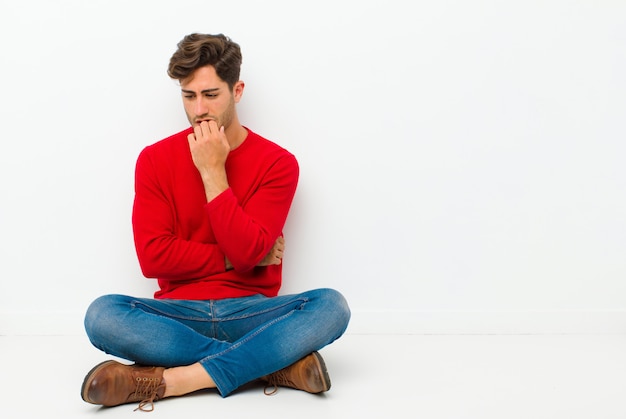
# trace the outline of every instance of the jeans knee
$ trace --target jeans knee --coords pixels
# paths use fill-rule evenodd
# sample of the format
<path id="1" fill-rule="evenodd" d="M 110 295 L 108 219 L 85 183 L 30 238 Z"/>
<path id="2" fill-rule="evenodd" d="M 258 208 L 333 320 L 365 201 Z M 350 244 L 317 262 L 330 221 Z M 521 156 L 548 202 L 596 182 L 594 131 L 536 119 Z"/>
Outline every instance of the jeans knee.
<path id="1" fill-rule="evenodd" d="M 85 316 L 84 323 L 85 330 L 90 340 L 93 344 L 97 345 L 98 336 L 110 328 L 106 325 L 110 322 L 113 313 L 115 305 L 119 303 L 119 296 L 115 295 L 105 295 L 98 298 L 91 303 L 87 309 Z"/>
<path id="2" fill-rule="evenodd" d="M 332 321 L 341 335 L 346 330 L 351 317 L 351 312 L 347 301 L 343 294 L 334 289 L 326 288 L 320 290 L 322 293 L 322 298 L 325 300 L 328 312 L 332 317 Z"/>

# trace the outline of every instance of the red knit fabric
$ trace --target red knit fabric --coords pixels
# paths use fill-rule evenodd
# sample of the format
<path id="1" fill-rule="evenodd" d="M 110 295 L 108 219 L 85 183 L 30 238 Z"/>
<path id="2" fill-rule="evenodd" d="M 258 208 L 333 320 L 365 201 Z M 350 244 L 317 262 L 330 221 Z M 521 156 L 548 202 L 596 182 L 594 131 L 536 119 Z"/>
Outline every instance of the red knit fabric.
<path id="1" fill-rule="evenodd" d="M 192 160 L 187 138 L 190 128 L 145 148 L 138 157 L 135 176 L 135 196 L 132 219 L 136 251 L 143 274 L 149 278 L 157 278 L 160 289 L 154 294 L 155 298 L 189 299 L 219 299 L 261 294 L 268 296 L 276 296 L 281 286 L 282 265 L 263 267 L 256 266 L 271 249 L 282 232 L 296 189 L 299 173 L 298 163 L 290 152 L 249 130 L 246 140 L 238 147 L 230 152 L 225 165 L 230 188 L 207 204 L 202 179 Z M 225 256 L 235 269 L 225 270 Z"/>

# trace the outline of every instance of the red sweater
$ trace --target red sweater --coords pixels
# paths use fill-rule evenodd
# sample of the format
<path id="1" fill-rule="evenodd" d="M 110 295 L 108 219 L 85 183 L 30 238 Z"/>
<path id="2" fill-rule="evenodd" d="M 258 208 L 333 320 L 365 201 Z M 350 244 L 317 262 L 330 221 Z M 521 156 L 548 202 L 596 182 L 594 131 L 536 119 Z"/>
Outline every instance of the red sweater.
<path id="1" fill-rule="evenodd" d="M 132 218 L 135 245 L 142 272 L 147 278 L 157 278 L 160 290 L 155 293 L 155 298 L 190 299 L 219 299 L 261 294 L 268 296 L 276 296 L 281 286 L 282 264 L 263 267 L 256 266 L 271 249 L 282 232 L 296 189 L 299 173 L 298 163 L 290 152 L 248 130 L 248 136 L 240 146 L 230 152 L 226 162 L 226 170 L 230 188 L 208 203 L 200 175 L 192 160 L 187 138 L 192 128 L 188 129 L 145 148 L 138 157 L 135 176 L 135 195 Z M 226 271 L 225 256 L 235 268 Z"/>

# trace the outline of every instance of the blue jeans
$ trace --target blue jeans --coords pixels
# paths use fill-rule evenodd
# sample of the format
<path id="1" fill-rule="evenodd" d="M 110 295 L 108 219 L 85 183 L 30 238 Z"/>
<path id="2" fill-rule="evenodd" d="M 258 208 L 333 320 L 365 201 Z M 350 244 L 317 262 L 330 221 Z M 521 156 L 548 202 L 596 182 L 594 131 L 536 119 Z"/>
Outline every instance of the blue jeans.
<path id="1" fill-rule="evenodd" d="M 340 293 L 331 289 L 319 289 L 297 294 L 269 298 L 261 295 L 219 300 L 161 300 L 115 295 L 105 295 L 95 300 L 88 308 L 85 319 L 86 332 L 94 346 L 105 352 L 140 364 L 167 367 L 184 366 L 200 362 L 216 384 L 223 398 L 242 385 L 283 368 L 336 340 L 345 332 L 350 318 L 350 311 L 346 301 Z"/>

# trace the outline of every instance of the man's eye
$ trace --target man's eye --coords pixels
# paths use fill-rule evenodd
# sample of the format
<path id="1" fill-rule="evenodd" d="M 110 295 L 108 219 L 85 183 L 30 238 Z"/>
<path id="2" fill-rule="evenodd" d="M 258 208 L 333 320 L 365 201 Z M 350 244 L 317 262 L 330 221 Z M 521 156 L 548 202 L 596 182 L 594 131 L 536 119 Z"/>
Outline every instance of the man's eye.
<path id="1" fill-rule="evenodd" d="M 189 99 L 193 99 L 193 96 L 191 95 L 184 95 L 184 98 Z"/>
<path id="2" fill-rule="evenodd" d="M 205 97 L 212 98 L 218 96 L 215 94 L 205 94 Z"/>

